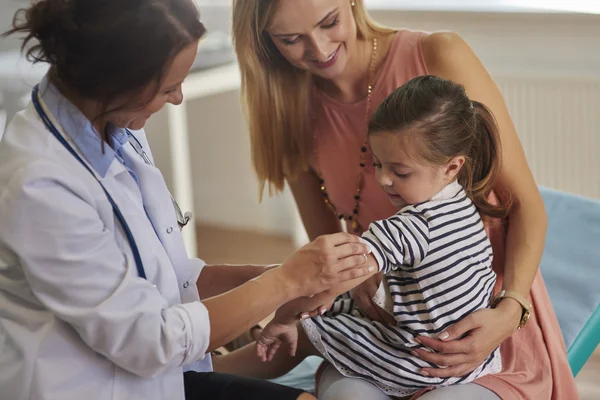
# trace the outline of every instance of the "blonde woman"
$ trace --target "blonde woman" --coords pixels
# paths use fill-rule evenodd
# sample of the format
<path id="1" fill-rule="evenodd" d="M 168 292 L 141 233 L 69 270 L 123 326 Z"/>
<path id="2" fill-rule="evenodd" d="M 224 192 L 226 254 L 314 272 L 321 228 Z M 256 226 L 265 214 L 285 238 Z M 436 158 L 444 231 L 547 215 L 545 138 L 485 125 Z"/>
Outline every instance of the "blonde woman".
<path id="1" fill-rule="evenodd" d="M 402 84 L 419 75 L 436 75 L 463 85 L 469 97 L 487 105 L 496 117 L 504 153 L 494 193 L 512 198 L 512 208 L 505 224 L 496 224 L 496 232 L 488 229 L 494 249 L 497 278 L 495 307 L 474 312 L 436 337 L 419 337 L 421 343 L 437 352 L 417 351 L 418 355 L 433 366 L 420 371 L 424 375 L 434 377 L 462 376 L 471 371 L 501 345 L 503 372 L 476 380 L 473 384 L 434 390 L 422 398 L 575 398 L 577 394 L 566 358 L 564 344 L 538 268 L 544 244 L 546 217 L 543 203 L 502 96 L 481 62 L 462 38 L 451 32 L 429 33 L 381 27 L 369 19 L 362 0 L 233 0 L 234 40 L 242 74 L 243 94 L 251 136 L 253 163 L 263 190 L 267 185 L 271 194 L 281 191 L 286 181 L 291 188 L 309 237 L 340 231 L 344 220 L 349 231 L 359 235 L 373 221 L 389 217 L 396 211 L 375 180 L 372 156 L 366 141 L 368 119 L 385 97 Z M 358 382 L 327 366 L 321 375 L 318 390 L 321 398 L 358 398 Z M 381 278 L 376 275 L 350 292 L 362 312 L 372 319 L 381 319 L 381 312 L 372 302 Z M 216 367 L 239 373 L 247 373 L 235 360 L 255 350 L 246 347 L 231 357 L 220 360 Z M 253 375 L 269 376 L 268 371 L 253 369 Z M 344 395 L 344 390 L 349 390 L 353 396 Z"/>

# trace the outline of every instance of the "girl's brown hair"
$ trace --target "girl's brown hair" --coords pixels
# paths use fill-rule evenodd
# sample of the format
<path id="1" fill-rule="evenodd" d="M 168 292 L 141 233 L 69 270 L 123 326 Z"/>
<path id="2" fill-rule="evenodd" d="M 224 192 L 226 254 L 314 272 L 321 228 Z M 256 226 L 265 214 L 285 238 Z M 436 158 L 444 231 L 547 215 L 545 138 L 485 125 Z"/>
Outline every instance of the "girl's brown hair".
<path id="1" fill-rule="evenodd" d="M 482 215 L 502 218 L 507 216 L 510 200 L 500 205 L 490 204 L 487 199 L 494 185 L 501 164 L 501 148 L 497 124 L 491 111 L 482 103 L 470 100 L 462 86 L 438 77 L 427 75 L 414 78 L 394 91 L 377 109 L 369 124 L 369 135 L 386 132 L 401 134 L 413 143 L 416 152 L 415 157 L 432 165 L 444 165 L 453 157 L 462 156 L 466 159 L 456 178 Z"/>

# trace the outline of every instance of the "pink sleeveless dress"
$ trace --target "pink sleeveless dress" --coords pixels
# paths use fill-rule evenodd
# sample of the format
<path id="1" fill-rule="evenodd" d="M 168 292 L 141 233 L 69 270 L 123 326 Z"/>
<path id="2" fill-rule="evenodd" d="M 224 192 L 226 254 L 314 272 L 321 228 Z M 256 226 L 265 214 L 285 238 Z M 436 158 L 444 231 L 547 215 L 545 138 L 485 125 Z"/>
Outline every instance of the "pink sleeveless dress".
<path id="1" fill-rule="evenodd" d="M 568 362 L 563 338 L 540 272 L 537 273 L 529 296 L 534 308 L 533 316 L 524 328 L 516 332 L 501 344 L 502 372 L 482 377 L 474 382 L 491 390 L 504 399 L 539 399 L 570 400 L 579 398 Z M 354 208 L 357 176 L 360 170 L 360 149 L 366 138 L 366 99 L 350 104 L 341 104 L 315 88 L 312 99 L 312 110 L 314 119 L 315 151 L 311 167 L 321 175 L 325 182 L 329 198 L 339 213 L 351 215 Z M 401 29 L 396 34 L 373 89 L 370 112 L 371 116 L 377 107 L 392 91 L 414 77 L 428 73 L 421 50 L 421 40 L 427 33 Z M 367 156 L 364 182 L 359 205 L 358 223 L 365 229 L 373 221 L 384 219 L 397 212 L 376 182 L 371 157 Z M 486 228 L 494 250 L 494 269 L 498 276 L 495 292 L 501 290 L 504 261 L 504 227 L 500 224 Z M 416 394 L 413 398 L 420 396 L 423 391 Z"/>

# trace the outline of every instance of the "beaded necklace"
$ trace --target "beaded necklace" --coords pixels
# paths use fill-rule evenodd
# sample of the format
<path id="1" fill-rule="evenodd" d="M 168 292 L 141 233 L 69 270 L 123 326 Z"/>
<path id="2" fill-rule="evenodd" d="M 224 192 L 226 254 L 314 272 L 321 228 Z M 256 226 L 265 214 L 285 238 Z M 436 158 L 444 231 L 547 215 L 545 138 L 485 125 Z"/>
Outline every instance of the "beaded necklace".
<path id="1" fill-rule="evenodd" d="M 368 150 L 368 138 L 366 138 L 364 143 L 360 149 L 360 156 L 359 163 L 360 171 L 357 178 L 357 187 L 354 199 L 354 206 L 351 215 L 346 215 L 339 213 L 329 198 L 323 177 L 319 175 L 320 183 L 320 189 L 326 204 L 339 219 L 349 222 L 353 233 L 358 234 L 360 227 L 358 221 L 359 208 L 366 164 L 366 154 Z M 370 64 L 368 80 L 368 86 L 365 117 L 366 125 L 366 129 L 368 129 L 369 115 L 372 91 L 373 89 L 373 81 L 377 48 L 377 38 L 373 38 Z M 318 151 L 314 150 L 316 165 L 318 165 Z M 312 138 L 316 144 L 316 135 Z"/>

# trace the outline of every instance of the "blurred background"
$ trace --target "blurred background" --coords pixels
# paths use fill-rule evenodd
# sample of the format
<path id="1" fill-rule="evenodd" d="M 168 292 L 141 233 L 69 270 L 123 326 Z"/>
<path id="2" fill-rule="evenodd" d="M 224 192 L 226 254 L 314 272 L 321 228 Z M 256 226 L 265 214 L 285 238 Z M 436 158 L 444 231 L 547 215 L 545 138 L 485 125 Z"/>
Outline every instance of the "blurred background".
<path id="1" fill-rule="evenodd" d="M 600 147 L 600 3 L 587 1 L 417 0 L 365 0 L 372 17 L 381 24 L 427 31 L 450 30 L 458 32 L 468 41 L 495 79 L 504 95 L 534 174 L 540 185 L 600 200 L 600 159 L 597 155 Z M 289 191 L 259 203 L 258 185 L 251 165 L 248 133 L 240 105 L 239 76 L 230 41 L 231 0 L 197 0 L 202 18 L 210 33 L 201 43 L 198 59 L 184 87 L 185 103 L 179 108 L 168 107 L 152 118 L 146 129 L 157 165 L 163 172 L 168 185 L 185 209 L 194 211 L 196 230 L 185 228 L 188 249 L 210 263 L 263 263 L 280 262 L 307 239 Z M 17 38 L 0 39 L 0 135 L 4 129 L 6 118 L 25 105 L 30 87 L 43 75 L 46 67 L 32 67 L 19 56 Z M 597 352 L 577 378 L 583 399 L 599 399 L 600 357 Z M 0 0 L 0 31 L 8 29 L 15 10 L 28 4 L 27 0 Z"/>

